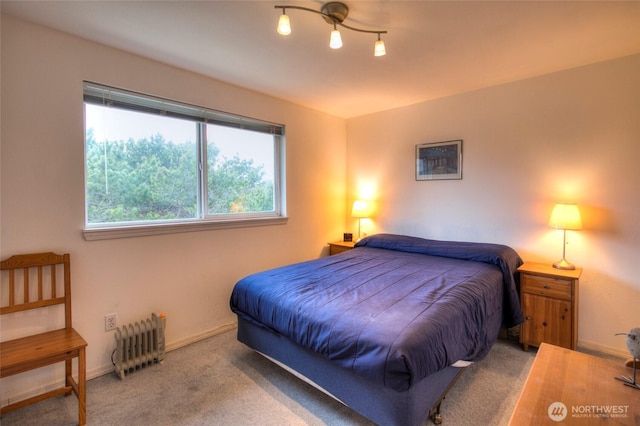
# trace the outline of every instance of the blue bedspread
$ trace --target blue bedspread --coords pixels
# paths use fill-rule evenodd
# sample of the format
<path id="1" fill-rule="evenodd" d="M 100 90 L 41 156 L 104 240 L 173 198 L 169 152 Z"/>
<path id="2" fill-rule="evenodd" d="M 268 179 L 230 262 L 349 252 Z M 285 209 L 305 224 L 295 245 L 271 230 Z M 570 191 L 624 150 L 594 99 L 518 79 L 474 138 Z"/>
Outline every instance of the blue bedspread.
<path id="1" fill-rule="evenodd" d="M 396 235 L 381 234 L 365 238 L 352 250 L 336 255 L 283 267 L 251 275 L 239 281 L 232 292 L 231 308 L 236 314 L 253 323 L 274 330 L 302 346 L 323 355 L 339 365 L 369 380 L 398 391 L 407 390 L 416 382 L 459 360 L 476 361 L 484 358 L 495 341 L 501 324 L 509 326 L 522 322 L 514 271 L 523 262 L 513 249 L 501 245 L 436 241 Z"/>

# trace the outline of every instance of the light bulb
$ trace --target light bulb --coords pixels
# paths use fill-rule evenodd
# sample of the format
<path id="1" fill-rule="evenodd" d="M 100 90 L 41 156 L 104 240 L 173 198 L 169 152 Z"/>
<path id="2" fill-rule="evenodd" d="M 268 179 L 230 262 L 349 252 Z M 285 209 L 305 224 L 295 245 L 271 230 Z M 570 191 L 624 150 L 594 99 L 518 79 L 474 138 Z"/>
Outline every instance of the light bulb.
<path id="1" fill-rule="evenodd" d="M 374 56 L 378 57 L 379 56 L 384 56 L 386 55 L 386 51 L 385 46 L 383 41 L 379 39 L 375 42 L 374 49 Z"/>
<path id="2" fill-rule="evenodd" d="M 282 35 L 289 35 L 291 32 L 290 21 L 288 15 L 286 15 L 283 10 L 283 14 L 280 16 L 277 29 L 277 32 Z"/>
<path id="3" fill-rule="evenodd" d="M 340 32 L 336 29 L 334 24 L 334 29 L 331 33 L 330 42 L 330 48 L 334 49 L 338 49 L 342 47 L 343 43 L 342 44 L 341 36 Z"/>

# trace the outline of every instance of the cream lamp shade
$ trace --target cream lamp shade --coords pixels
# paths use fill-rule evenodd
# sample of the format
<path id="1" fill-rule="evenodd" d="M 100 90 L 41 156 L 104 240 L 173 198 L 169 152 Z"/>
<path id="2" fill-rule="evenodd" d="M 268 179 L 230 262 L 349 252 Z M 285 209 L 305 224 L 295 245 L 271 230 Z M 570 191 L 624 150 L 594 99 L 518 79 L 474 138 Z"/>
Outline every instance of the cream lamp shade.
<path id="1" fill-rule="evenodd" d="M 565 255 L 566 243 L 566 230 L 578 230 L 582 229 L 582 224 L 580 212 L 576 204 L 568 203 L 558 203 L 553 208 L 549 222 L 549 227 L 563 230 L 563 254 L 561 260 L 553 264 L 553 267 L 559 269 L 574 270 L 575 266 L 566 260 Z"/>
<path id="2" fill-rule="evenodd" d="M 371 214 L 371 208 L 370 204 L 363 200 L 355 200 L 352 209 L 352 217 L 357 218 L 368 218 Z"/>
<path id="3" fill-rule="evenodd" d="M 287 35 L 291 34 L 291 30 L 290 21 L 289 17 L 283 12 L 279 19 L 277 28 L 277 32 L 282 35 Z"/>
<path id="4" fill-rule="evenodd" d="M 374 49 L 374 56 L 378 56 L 377 57 L 386 55 L 386 48 L 384 42 L 385 41 L 379 40 L 375 42 Z"/>
<path id="5" fill-rule="evenodd" d="M 576 204 L 558 203 L 553 208 L 549 222 L 550 228 L 569 230 L 578 230 L 582 229 L 582 224 L 580 212 Z"/>
<path id="6" fill-rule="evenodd" d="M 342 47 L 343 44 L 339 30 L 338 31 L 335 25 L 334 26 L 334 30 L 331 32 L 330 37 L 330 48 L 334 49 L 338 49 Z"/>

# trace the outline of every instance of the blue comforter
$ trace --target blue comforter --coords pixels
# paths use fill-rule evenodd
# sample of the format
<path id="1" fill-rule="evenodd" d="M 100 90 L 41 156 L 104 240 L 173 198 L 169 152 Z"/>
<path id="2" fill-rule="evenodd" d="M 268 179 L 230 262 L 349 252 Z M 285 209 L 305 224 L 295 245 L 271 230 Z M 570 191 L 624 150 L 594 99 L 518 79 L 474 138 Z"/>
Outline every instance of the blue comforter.
<path id="1" fill-rule="evenodd" d="M 239 281 L 232 292 L 231 309 L 244 319 L 282 334 L 297 344 L 322 355 L 341 366 L 364 378 L 398 391 L 407 390 L 416 382 L 459 360 L 476 361 L 483 358 L 496 340 L 500 325 L 511 326 L 522 322 L 515 271 L 522 261 L 512 249 L 503 245 L 436 241 L 386 234 L 380 234 L 365 238 L 352 250 L 337 255 L 287 266 L 251 275 Z"/>

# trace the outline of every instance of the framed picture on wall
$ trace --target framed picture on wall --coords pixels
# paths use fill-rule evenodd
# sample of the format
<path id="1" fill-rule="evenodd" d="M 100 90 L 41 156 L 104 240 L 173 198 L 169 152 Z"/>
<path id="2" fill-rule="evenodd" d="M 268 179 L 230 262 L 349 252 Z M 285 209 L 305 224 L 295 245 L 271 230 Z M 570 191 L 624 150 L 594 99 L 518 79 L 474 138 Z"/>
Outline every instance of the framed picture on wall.
<path id="1" fill-rule="evenodd" d="M 420 144 L 416 145 L 416 180 L 420 181 L 425 180 L 441 180 L 462 179 L 462 139 L 442 142 Z"/>

